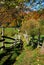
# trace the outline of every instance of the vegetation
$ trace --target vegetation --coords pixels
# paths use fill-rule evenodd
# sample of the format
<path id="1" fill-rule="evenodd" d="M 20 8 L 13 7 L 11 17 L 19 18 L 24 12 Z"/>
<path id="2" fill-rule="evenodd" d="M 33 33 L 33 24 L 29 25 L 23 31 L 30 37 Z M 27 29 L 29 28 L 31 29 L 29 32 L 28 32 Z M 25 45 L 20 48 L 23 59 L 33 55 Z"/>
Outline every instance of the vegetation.
<path id="1" fill-rule="evenodd" d="M 25 2 L 28 2 L 30 0 L 0 0 L 0 65 L 44 65 L 44 50 L 43 52 L 44 48 L 44 8 L 43 10 L 35 11 L 29 11 L 31 10 L 27 11 L 27 9 L 25 10 L 26 7 L 22 4 Z M 34 1 L 36 0 L 32 0 L 32 4 Z M 43 49 L 41 53 L 41 51 L 42 47 Z"/>

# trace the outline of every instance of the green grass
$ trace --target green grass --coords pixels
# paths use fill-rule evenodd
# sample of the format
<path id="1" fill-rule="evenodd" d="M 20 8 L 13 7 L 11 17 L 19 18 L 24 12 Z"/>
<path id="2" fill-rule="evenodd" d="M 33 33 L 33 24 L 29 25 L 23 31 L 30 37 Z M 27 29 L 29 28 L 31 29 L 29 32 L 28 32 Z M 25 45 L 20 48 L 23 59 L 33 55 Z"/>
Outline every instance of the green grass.
<path id="1" fill-rule="evenodd" d="M 10 55 L 6 55 L 8 56 L 5 56 L 1 59 L 0 64 L 0 65 L 4 65 L 2 64 L 8 59 Z"/>
<path id="2" fill-rule="evenodd" d="M 10 59 L 11 60 L 15 59 L 15 57 L 17 61 L 12 65 L 39 65 L 37 64 L 42 65 L 44 65 L 44 55 L 41 55 L 39 52 L 40 49 L 38 49 L 32 50 L 32 47 L 31 46 L 27 46 L 26 41 L 23 45 L 24 49 L 20 55 L 18 56 L 15 51 L 15 49 Z M 10 37 L 15 38 L 15 35 L 15 34 L 19 33 L 18 32 L 18 30 L 16 30 L 13 28 L 5 28 L 5 33 L 4 34 Z M 5 56 L 1 59 L 0 64 L 0 65 L 4 65 L 2 64 L 7 60 L 10 55 L 10 54 Z M 13 40 L 7 39 L 4 40 L 7 42 L 13 42 Z M 10 44 L 5 44 L 6 47 L 10 47 L 12 45 Z M 0 54 L 1 54 L 5 52 L 0 50 Z M 2 44 L 0 41 L 0 46 L 1 48 Z M 36 39 L 39 37 L 35 36 Z M 40 37 L 44 37 L 43 35 Z M 35 42 L 37 41 L 35 40 L 34 40 Z M 1 28 L 0 31 L 1 33 Z M 13 34 L 14 34 L 13 36 L 12 34 Z M 1 38 L 1 34 L 0 36 Z M 15 32 L 13 32 L 13 31 L 14 31 Z M 16 50 L 17 52 L 17 49 Z"/>
<path id="3" fill-rule="evenodd" d="M 10 59 L 11 60 L 15 59 L 15 57 L 17 61 L 12 65 L 39 65 L 37 64 L 41 65 L 44 65 L 44 55 L 42 55 L 39 53 L 40 49 L 38 48 L 37 48 L 34 50 L 33 51 L 31 45 L 30 47 L 26 45 L 28 44 L 25 43 L 23 52 L 18 56 L 17 55 L 15 52 L 13 53 Z M 8 54 L 7 56 L 3 57 L 4 58 L 0 61 L 0 65 L 4 65 L 3 64 L 7 59 L 9 56 Z M 4 59 L 5 57 L 5 61 Z M 1 51 L 1 53 L 2 53 L 2 52 Z"/>
<path id="4" fill-rule="evenodd" d="M 0 42 L 0 48 L 2 46 L 2 42 Z"/>
<path id="5" fill-rule="evenodd" d="M 13 65 L 38 65 L 39 64 L 39 65 L 44 65 L 44 55 L 42 55 L 39 53 L 39 49 L 32 50 L 30 51 L 30 49 L 28 48 L 25 51 L 22 52 L 22 54 L 18 58 L 17 60 L 16 63 L 13 64 Z M 30 47 L 31 48 L 31 47 Z M 27 50 L 27 51 L 26 51 Z"/>
<path id="6" fill-rule="evenodd" d="M 15 38 L 15 34 L 19 33 L 18 32 L 18 30 L 14 28 L 4 28 L 4 35 L 12 38 Z M 8 40 L 6 37 L 5 42 L 15 42 L 13 40 L 9 39 Z M 5 44 L 6 47 L 9 47 L 13 44 L 9 43 L 11 44 Z M 0 40 L 1 38 L 1 34 L 2 28 L 0 28 Z M 0 42 L 0 48 L 2 46 L 2 42 Z"/>
<path id="7" fill-rule="evenodd" d="M 4 28 L 4 35 L 13 37 L 14 35 L 19 33 L 18 30 L 19 29 L 11 28 Z M 1 36 L 2 28 L 0 28 L 0 38 Z"/>
<path id="8" fill-rule="evenodd" d="M 11 60 L 16 59 L 17 55 L 15 52 L 14 52 L 10 59 Z"/>
<path id="9" fill-rule="evenodd" d="M 0 49 L 0 54 L 4 53 L 6 52 Z"/>
<path id="10" fill-rule="evenodd" d="M 9 47 L 14 44 L 5 44 L 5 47 Z M 0 47 L 2 47 L 2 43 L 0 43 Z"/>
<path id="11" fill-rule="evenodd" d="M 5 35 L 12 36 L 14 33 L 14 35 L 18 33 L 18 30 L 14 28 L 5 28 Z"/>

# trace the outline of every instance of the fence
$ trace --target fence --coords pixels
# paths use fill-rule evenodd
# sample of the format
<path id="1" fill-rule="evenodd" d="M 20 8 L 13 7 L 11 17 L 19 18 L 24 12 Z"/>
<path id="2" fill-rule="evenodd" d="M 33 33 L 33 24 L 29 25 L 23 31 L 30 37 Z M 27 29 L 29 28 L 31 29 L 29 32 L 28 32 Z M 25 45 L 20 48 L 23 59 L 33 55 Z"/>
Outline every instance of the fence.
<path id="1" fill-rule="evenodd" d="M 0 47 L 0 49 L 5 47 L 5 44 L 12 44 L 12 46 L 11 47 L 18 43 L 19 42 L 20 44 L 21 40 L 22 39 L 15 39 L 10 37 L 4 36 L 2 36 L 2 40 L 1 38 L 0 43 L 1 41 L 3 45 L 4 46 Z M 13 40 L 13 42 L 5 41 L 6 38 L 9 39 Z"/>

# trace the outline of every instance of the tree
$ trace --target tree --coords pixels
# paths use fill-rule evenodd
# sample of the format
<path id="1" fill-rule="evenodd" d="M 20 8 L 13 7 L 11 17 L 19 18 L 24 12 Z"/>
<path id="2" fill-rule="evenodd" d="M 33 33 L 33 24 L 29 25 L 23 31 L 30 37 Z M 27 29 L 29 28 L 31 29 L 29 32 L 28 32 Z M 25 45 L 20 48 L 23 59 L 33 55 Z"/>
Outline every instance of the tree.
<path id="1" fill-rule="evenodd" d="M 32 35 L 36 35 L 38 33 L 39 23 L 39 22 L 34 19 L 29 19 L 31 20 L 23 20 L 21 30 L 28 33 L 28 34 Z"/>
<path id="2" fill-rule="evenodd" d="M 22 23 L 21 30 L 23 33 L 27 33 L 27 36 L 28 34 L 31 38 L 30 37 L 31 44 L 33 48 L 36 48 L 38 44 L 37 43 L 37 38 L 35 41 L 35 36 L 37 35 L 38 36 L 39 23 L 38 19 L 36 22 L 36 20 L 32 18 L 33 19 L 27 19 L 29 20 L 24 19 Z M 29 44 L 30 44 L 30 43 L 29 42 Z"/>

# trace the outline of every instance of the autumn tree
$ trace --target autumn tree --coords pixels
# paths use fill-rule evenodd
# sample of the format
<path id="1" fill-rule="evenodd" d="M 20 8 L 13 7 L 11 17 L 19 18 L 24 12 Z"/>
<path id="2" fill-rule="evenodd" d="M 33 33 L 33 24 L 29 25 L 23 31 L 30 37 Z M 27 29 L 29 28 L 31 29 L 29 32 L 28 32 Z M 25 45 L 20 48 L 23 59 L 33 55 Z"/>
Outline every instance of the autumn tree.
<path id="1" fill-rule="evenodd" d="M 39 22 L 34 19 L 29 19 L 31 20 L 23 20 L 21 30 L 24 32 L 26 32 L 31 35 L 36 35 L 38 31 L 39 23 Z"/>

